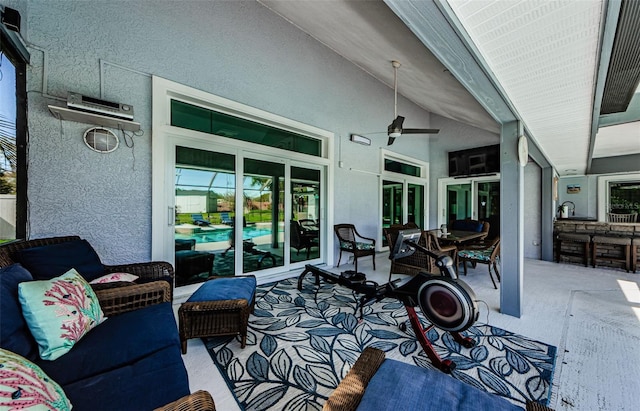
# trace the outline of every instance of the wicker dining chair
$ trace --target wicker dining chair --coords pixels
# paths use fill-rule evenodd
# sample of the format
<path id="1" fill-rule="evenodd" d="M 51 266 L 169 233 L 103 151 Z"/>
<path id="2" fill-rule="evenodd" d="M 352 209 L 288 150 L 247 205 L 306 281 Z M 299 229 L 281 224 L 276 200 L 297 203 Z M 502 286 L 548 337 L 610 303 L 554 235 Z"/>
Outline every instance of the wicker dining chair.
<path id="1" fill-rule="evenodd" d="M 334 231 L 339 241 L 339 246 L 340 252 L 337 266 L 340 266 L 341 257 L 343 252 L 352 253 L 354 257 L 355 272 L 358 272 L 358 258 L 371 255 L 373 259 L 373 268 L 375 271 L 375 256 L 376 250 L 375 246 L 376 242 L 375 239 L 362 236 L 358 232 L 353 224 L 336 224 L 334 227 Z"/>
<path id="2" fill-rule="evenodd" d="M 448 254 L 452 258 L 456 272 L 458 271 L 458 247 L 454 244 L 443 245 L 439 243 L 438 236 L 438 232 L 441 230 L 436 229 L 432 230 L 425 231 L 428 248 L 432 250 L 437 253 L 444 254 Z"/>
<path id="3" fill-rule="evenodd" d="M 485 248 L 476 248 L 459 250 L 458 255 L 459 260 L 462 264 L 464 269 L 464 274 L 467 275 L 467 262 L 484 264 L 488 265 L 489 274 L 495 289 L 498 288 L 493 277 L 492 266 L 497 278 L 498 282 L 500 282 L 500 274 L 497 267 L 500 254 L 500 239 L 499 237 L 494 240 L 492 245 Z"/>
<path id="4" fill-rule="evenodd" d="M 408 256 L 391 261 L 389 279 L 390 283 L 393 274 L 399 274 L 416 275 L 421 272 L 433 273 L 437 271 L 433 259 L 417 248 L 414 253 Z M 394 247 L 400 230 L 415 229 L 419 227 L 412 223 L 408 223 L 403 225 L 393 225 L 383 230 L 390 249 Z M 418 244 L 430 250 L 424 231 L 419 239 Z"/>

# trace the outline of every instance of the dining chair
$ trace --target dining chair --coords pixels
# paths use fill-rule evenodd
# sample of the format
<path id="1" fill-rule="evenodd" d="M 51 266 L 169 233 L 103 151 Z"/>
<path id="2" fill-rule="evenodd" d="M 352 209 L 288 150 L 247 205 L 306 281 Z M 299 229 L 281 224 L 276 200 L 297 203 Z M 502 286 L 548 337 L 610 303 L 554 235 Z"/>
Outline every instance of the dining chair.
<path id="1" fill-rule="evenodd" d="M 414 253 L 406 257 L 393 260 L 391 262 L 388 282 L 391 282 L 392 274 L 405 274 L 414 276 L 422 272 L 433 273 L 437 271 L 433 259 L 417 248 Z M 394 247 L 400 230 L 413 229 L 419 228 L 413 223 L 396 224 L 384 229 L 384 234 L 391 251 Z M 425 233 L 423 231 L 418 244 L 428 249 Z"/>
<path id="2" fill-rule="evenodd" d="M 436 253 L 447 254 L 452 258 L 456 272 L 458 272 L 458 247 L 454 244 L 444 245 L 440 244 L 438 238 L 438 234 L 440 230 L 435 229 L 425 231 L 427 238 L 428 248 Z"/>
<path id="3" fill-rule="evenodd" d="M 340 252 L 337 266 L 340 266 L 341 257 L 343 252 L 352 253 L 354 257 L 355 272 L 358 273 L 357 265 L 357 261 L 359 257 L 371 255 L 373 259 L 373 268 L 375 271 L 375 239 L 362 236 L 357 231 L 353 224 L 336 224 L 334 227 L 334 231 L 339 241 L 339 248 Z"/>
<path id="4" fill-rule="evenodd" d="M 487 264 L 490 277 L 495 289 L 497 289 L 496 283 L 493 277 L 492 266 L 497 278 L 498 282 L 500 282 L 500 274 L 497 267 L 499 261 L 500 251 L 500 239 L 499 237 L 492 241 L 493 244 L 483 248 L 477 248 L 463 249 L 458 251 L 458 257 L 463 266 L 465 275 L 467 275 L 467 262 L 474 263 Z"/>

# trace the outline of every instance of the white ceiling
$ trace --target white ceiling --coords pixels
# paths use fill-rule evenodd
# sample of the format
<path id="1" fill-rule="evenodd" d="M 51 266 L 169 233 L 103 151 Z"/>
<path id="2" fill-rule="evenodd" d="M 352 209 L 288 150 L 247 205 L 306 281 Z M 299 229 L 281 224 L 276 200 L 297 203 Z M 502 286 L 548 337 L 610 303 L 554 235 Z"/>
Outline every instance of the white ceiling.
<path id="1" fill-rule="evenodd" d="M 594 97 L 605 0 L 446 0 L 464 29 L 545 156 L 561 175 L 585 173 L 588 160 Z M 498 124 L 473 97 L 446 69 L 382 0 L 317 0 L 311 1 L 257 0 L 264 5 L 382 82 L 392 87 L 393 77 L 390 60 L 402 61 L 398 92 L 428 111 L 489 131 L 498 132 Z M 593 157 L 640 153 L 640 125 L 636 122 L 621 126 L 608 127 L 597 134 Z M 405 127 L 413 127 L 408 119 Z M 606 135 L 606 142 L 601 142 L 601 137 Z"/>

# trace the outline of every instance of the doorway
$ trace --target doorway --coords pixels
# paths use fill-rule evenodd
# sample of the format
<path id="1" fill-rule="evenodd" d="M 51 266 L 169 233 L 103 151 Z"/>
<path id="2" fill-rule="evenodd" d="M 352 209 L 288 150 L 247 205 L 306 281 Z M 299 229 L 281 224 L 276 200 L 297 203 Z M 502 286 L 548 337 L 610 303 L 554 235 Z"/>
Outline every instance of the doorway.
<path id="1" fill-rule="evenodd" d="M 493 175 L 483 177 L 463 178 L 447 178 L 439 180 L 438 211 L 438 225 L 449 224 L 454 220 L 469 219 L 488 221 L 499 231 L 500 201 L 500 177 Z"/>

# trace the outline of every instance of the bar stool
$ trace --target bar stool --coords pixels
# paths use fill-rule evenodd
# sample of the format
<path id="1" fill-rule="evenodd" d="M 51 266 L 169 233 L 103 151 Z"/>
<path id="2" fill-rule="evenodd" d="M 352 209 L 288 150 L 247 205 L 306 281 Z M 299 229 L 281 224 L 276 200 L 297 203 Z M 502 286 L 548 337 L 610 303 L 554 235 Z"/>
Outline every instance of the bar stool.
<path id="1" fill-rule="evenodd" d="M 636 271 L 638 267 L 638 259 L 639 255 L 638 251 L 638 247 L 640 247 L 640 237 L 634 237 L 632 240 L 632 259 L 631 261 L 633 273 L 636 273 Z"/>
<path id="2" fill-rule="evenodd" d="M 626 271 L 630 272 L 631 250 L 632 239 L 628 237 L 619 237 L 596 235 L 593 238 L 592 261 L 594 269 L 596 266 L 597 259 L 611 261 L 623 262 L 625 266 Z M 608 245 L 623 246 L 624 258 L 614 257 L 605 253 L 600 255 L 597 254 L 598 245 L 604 245 L 604 244 Z"/>
<path id="3" fill-rule="evenodd" d="M 588 266 L 588 262 L 590 250 L 591 236 L 587 234 L 565 233 L 561 233 L 557 235 L 556 244 L 556 262 L 559 263 L 560 261 L 561 255 L 573 256 L 582 257 L 584 266 L 586 267 Z M 582 243 L 585 250 L 581 253 L 570 251 L 562 251 L 562 242 L 567 243 Z"/>

